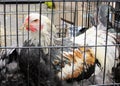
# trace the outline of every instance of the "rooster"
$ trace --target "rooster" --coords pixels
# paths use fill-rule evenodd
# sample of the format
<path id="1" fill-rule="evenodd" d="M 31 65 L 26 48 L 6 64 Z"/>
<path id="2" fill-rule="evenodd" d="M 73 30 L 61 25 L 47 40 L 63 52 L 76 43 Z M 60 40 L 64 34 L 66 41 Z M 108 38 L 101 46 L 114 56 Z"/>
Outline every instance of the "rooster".
<path id="1" fill-rule="evenodd" d="M 46 17 L 42 15 L 40 17 L 40 15 L 36 13 L 32 13 L 25 18 L 24 26 L 27 31 L 29 31 L 29 39 L 28 39 L 24 42 L 23 46 L 32 47 L 41 47 L 38 49 L 31 49 L 31 48 L 24 50 L 26 49 L 21 50 L 20 57 L 20 64 L 23 64 L 23 66 L 20 67 L 22 67 L 26 64 L 32 63 L 28 66 L 30 66 L 34 65 L 35 66 L 42 62 L 45 64 L 51 65 L 50 66 L 51 70 L 54 70 L 55 73 L 58 78 L 62 80 L 68 80 L 66 81 L 76 80 L 78 81 L 89 78 L 93 73 L 97 74 L 102 71 L 105 71 L 105 74 L 111 73 L 111 70 L 114 65 L 114 61 L 118 55 L 118 50 L 116 46 L 107 46 L 106 48 L 106 45 L 114 45 L 116 42 L 115 38 L 116 39 L 115 35 L 99 29 L 102 27 L 99 25 L 96 27 L 94 27 L 94 26 L 90 28 L 84 33 L 74 38 L 57 38 L 56 34 L 57 32 L 57 30 L 50 20 Z M 97 69 L 95 68 L 96 64 L 97 64 L 99 68 Z M 102 28 L 105 28 L 103 25 Z M 21 69 L 25 70 L 24 68 Z M 105 64 L 106 61 L 106 66 Z M 107 38 L 107 42 L 106 40 Z"/>
<path id="2" fill-rule="evenodd" d="M 23 48 L 20 50 L 19 59 L 18 57 L 19 61 L 20 71 L 24 74 L 25 78 L 28 83 L 32 81 L 34 84 L 34 86 L 50 86 L 48 85 L 55 86 L 70 86 L 67 83 L 63 82 L 55 75 L 53 70 L 50 69 L 48 57 L 47 55 L 49 51 L 47 48 L 41 49 L 42 48 L 38 48 L 36 47 L 40 47 L 42 46 L 47 47 L 50 43 L 51 40 L 54 40 L 49 38 L 53 37 L 54 39 L 56 36 L 55 31 L 55 27 L 53 24 L 52 28 L 53 26 L 53 32 L 50 34 L 54 34 L 52 36 L 48 33 L 51 31 L 50 28 L 51 27 L 50 20 L 45 16 L 41 16 L 41 23 L 44 24 L 40 26 L 42 27 L 39 27 L 40 23 L 40 21 L 38 17 L 40 17 L 39 14 L 33 13 L 34 14 L 30 14 L 28 18 L 27 16 L 24 23 L 24 26 L 26 26 L 26 29 L 30 31 L 29 35 L 29 38 L 30 39 L 26 39 L 23 44 L 23 47 L 34 47 L 32 48 Z M 31 23 L 30 26 L 35 25 L 35 28 L 30 28 L 28 25 L 28 19 Z M 37 34 L 34 34 L 34 36 L 31 36 L 30 35 L 33 35 L 33 31 L 34 32 L 36 32 L 37 30 L 38 32 Z M 44 32 L 39 32 L 40 28 L 41 30 L 43 29 L 43 31 Z M 37 35 L 41 33 L 45 33 L 44 34 L 40 34 L 42 35 L 40 36 Z M 44 29 L 43 28 L 47 28 L 49 29 Z M 30 19 L 32 18 L 33 20 Z M 46 35 L 47 33 L 47 37 Z M 34 18 L 35 17 L 37 18 Z M 36 28 L 38 29 L 35 29 Z M 39 39 L 41 40 L 38 40 Z"/>

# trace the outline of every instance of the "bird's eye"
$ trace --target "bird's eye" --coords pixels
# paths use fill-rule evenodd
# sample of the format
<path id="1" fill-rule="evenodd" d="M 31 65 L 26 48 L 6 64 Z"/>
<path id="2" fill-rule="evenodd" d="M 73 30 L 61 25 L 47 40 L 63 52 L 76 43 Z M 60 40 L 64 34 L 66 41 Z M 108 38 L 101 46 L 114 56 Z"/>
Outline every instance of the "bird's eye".
<path id="1" fill-rule="evenodd" d="M 36 20 L 33 20 L 33 22 L 38 22 L 38 19 L 34 19 Z"/>

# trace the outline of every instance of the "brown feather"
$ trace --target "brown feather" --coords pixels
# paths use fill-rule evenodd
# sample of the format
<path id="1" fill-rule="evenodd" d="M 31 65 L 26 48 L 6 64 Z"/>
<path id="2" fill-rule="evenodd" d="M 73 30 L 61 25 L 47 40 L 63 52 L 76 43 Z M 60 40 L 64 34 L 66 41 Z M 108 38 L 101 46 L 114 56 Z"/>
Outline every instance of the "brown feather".
<path id="1" fill-rule="evenodd" d="M 90 48 L 86 48 L 82 47 L 82 48 L 75 49 L 71 52 L 70 53 L 66 52 L 64 52 L 63 56 L 69 60 L 70 60 L 71 64 L 70 65 L 66 64 L 62 69 L 62 79 L 61 76 L 60 72 L 58 72 L 59 79 L 60 78 L 63 80 L 74 78 L 77 78 L 84 70 L 83 69 L 87 70 L 85 69 L 87 68 L 83 66 L 85 66 L 87 65 L 88 66 L 94 65 L 95 63 L 95 56 L 93 54 L 92 50 Z M 84 61 L 85 63 L 85 65 L 84 65 Z"/>

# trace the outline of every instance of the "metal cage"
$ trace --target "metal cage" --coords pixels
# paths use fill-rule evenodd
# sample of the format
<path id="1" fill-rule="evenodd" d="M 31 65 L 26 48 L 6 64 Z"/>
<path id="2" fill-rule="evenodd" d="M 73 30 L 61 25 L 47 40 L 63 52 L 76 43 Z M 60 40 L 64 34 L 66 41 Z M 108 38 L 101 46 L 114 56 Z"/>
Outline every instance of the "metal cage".
<path id="1" fill-rule="evenodd" d="M 31 13 L 36 12 L 40 14 L 40 15 L 44 15 L 48 17 L 55 26 L 57 28 L 57 32 L 56 33 L 58 38 L 76 37 L 77 36 L 82 34 L 91 27 L 97 25 L 99 21 L 97 19 L 100 15 L 104 16 L 104 13 L 99 13 L 100 10 L 98 10 L 99 6 L 102 5 L 108 5 L 112 7 L 112 10 L 107 12 L 107 14 L 106 19 L 101 20 L 103 24 L 107 24 L 107 32 L 109 31 L 110 32 L 117 35 L 117 38 L 118 42 L 120 42 L 119 34 L 120 30 L 120 1 L 118 0 L 0 0 L 0 53 L 0 82 L 1 86 L 36 86 L 35 84 L 29 84 L 30 82 L 32 83 L 32 80 L 24 80 L 31 77 L 26 77 L 22 74 L 18 65 L 19 63 L 18 58 L 17 60 L 18 62 L 11 64 L 8 60 L 8 58 L 12 58 L 12 56 L 8 56 L 9 55 L 10 51 L 8 51 L 15 48 L 18 49 L 30 49 L 34 48 L 38 49 L 43 48 L 47 48 L 45 47 L 22 47 L 24 41 L 29 38 L 29 33 L 26 33 L 25 29 L 23 29 L 23 24 L 25 17 Z M 93 72 L 93 76 L 88 79 L 82 80 L 80 80 L 77 84 L 73 82 L 68 85 L 68 86 L 89 86 L 87 85 L 98 86 L 119 86 L 120 84 L 120 72 L 119 62 L 118 65 L 119 69 L 113 69 L 113 74 L 117 77 L 113 78 L 115 76 L 111 76 L 113 80 L 109 83 L 104 82 L 104 74 L 103 74 L 97 77 L 103 76 L 100 80 L 97 81 L 101 83 L 97 83 L 93 80 L 95 80 L 94 75 L 95 75 Z M 47 4 L 44 2 L 51 2 L 53 3 L 51 7 Z M 58 46 L 58 48 L 66 48 L 69 46 Z M 55 47 L 53 46 L 47 46 L 49 49 Z M 49 83 L 49 86 L 53 86 L 51 83 L 53 82 L 46 82 Z M 119 43 L 118 44 L 114 45 L 115 46 L 120 46 Z M 45 86 L 39 84 L 37 86 Z M 6 61 L 2 62 L 4 58 Z M 63 49 L 61 49 L 61 52 L 63 52 Z M 5 59 L 4 56 L 7 56 Z M 12 71 L 11 67 L 12 68 L 14 69 Z M 77 46 L 73 46 L 71 47 L 75 47 Z M 7 53 L 5 52 L 3 51 L 7 51 Z M 40 82 L 42 81 L 38 81 L 38 83 Z M 10 64 L 11 66 L 7 65 Z M 117 72 L 114 71 L 117 70 Z M 102 45 L 105 46 L 107 45 Z M 4 67 L 2 66 L 5 65 Z M 29 75 L 29 70 L 28 73 Z M 67 86 L 67 85 L 63 85 L 66 86 Z"/>

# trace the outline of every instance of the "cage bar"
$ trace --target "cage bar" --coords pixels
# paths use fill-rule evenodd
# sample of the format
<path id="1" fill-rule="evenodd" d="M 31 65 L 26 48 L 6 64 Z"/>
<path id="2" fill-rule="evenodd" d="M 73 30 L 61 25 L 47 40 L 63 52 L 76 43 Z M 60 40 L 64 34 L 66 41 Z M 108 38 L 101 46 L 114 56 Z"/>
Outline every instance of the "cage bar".
<path id="1" fill-rule="evenodd" d="M 77 49 L 82 47 L 85 50 L 78 51 L 82 53 L 82 57 L 81 57 L 83 62 L 78 62 L 84 67 L 81 67 L 82 73 L 81 77 L 77 79 L 78 83 L 74 83 L 75 78 L 71 78 L 71 79 L 67 81 L 69 85 L 74 86 L 89 86 L 87 85 L 94 86 L 118 86 L 120 85 L 120 81 L 119 74 L 120 69 L 112 68 L 112 73 L 114 74 L 110 74 L 110 78 L 105 74 L 107 69 L 105 65 L 108 65 L 106 61 L 107 60 L 108 52 L 115 58 L 110 64 L 114 63 L 114 67 L 116 66 L 119 68 L 120 64 L 119 61 L 117 64 L 117 55 L 116 55 L 118 47 L 120 47 L 120 23 L 119 19 L 120 15 L 120 1 L 118 0 L 0 0 L 0 56 L 0 86 L 4 86 L 10 84 L 8 83 L 13 84 L 13 86 L 19 85 L 21 83 L 26 86 L 32 85 L 33 86 L 41 85 L 40 83 L 44 84 L 48 84 L 52 86 L 54 82 L 56 86 L 57 81 L 56 80 L 58 79 L 53 77 L 55 72 L 61 71 L 60 73 L 61 75 L 60 79 L 62 79 L 63 74 L 64 76 L 64 71 L 62 71 L 62 68 L 64 68 L 65 64 L 68 64 L 68 66 L 72 65 L 71 68 L 72 71 L 71 76 L 74 77 L 74 72 L 76 67 L 75 63 L 76 59 L 75 54 L 77 57 L 78 53 L 75 53 Z M 29 44 L 27 46 L 23 46 L 25 43 L 25 39 L 30 40 L 27 42 L 30 43 L 31 39 L 31 32 L 26 30 L 24 26 L 25 17 L 31 13 L 38 13 L 38 14 L 47 16 L 50 19 L 51 23 L 49 32 L 51 33 L 49 34 L 50 40 L 50 44 L 47 46 L 41 46 L 42 44 L 42 31 L 39 31 L 39 36 L 38 34 L 39 41 L 38 45 L 34 46 L 29 46 Z M 92 65 L 87 65 L 86 61 L 89 50 L 89 49 L 93 49 L 94 55 L 95 60 L 97 58 L 97 53 L 99 52 L 98 48 L 104 48 L 104 69 L 100 68 L 101 71 L 98 77 L 96 75 L 95 67 L 93 68 L 93 72 L 94 71 L 90 77 L 86 79 L 86 71 L 89 71 L 84 69 L 88 68 Z M 18 66 L 18 70 L 15 66 L 20 64 L 19 63 L 19 56 L 17 57 L 17 52 L 20 54 L 21 50 L 26 50 L 24 54 L 29 57 L 34 56 L 31 51 L 36 51 L 39 58 L 36 60 L 33 59 L 31 62 L 28 61 L 32 59 L 33 58 L 26 58 L 26 64 L 22 67 L 26 66 L 26 70 L 27 72 L 26 76 L 19 70 L 19 66 Z M 86 42 L 89 38 L 87 30 L 93 26 L 96 30 L 95 34 L 91 42 L 93 41 L 95 45 L 88 45 L 90 44 Z M 57 35 L 56 37 L 61 40 L 57 41 L 56 45 L 53 44 L 53 34 L 54 36 L 53 28 L 52 24 L 54 24 L 57 29 L 56 33 Z M 118 43 L 116 44 L 112 42 L 111 45 L 108 39 L 109 31 L 112 35 L 116 35 L 118 37 L 114 38 Z M 84 33 L 84 38 L 80 40 L 85 44 L 81 45 L 76 43 L 76 38 Z M 44 65 L 44 67 L 42 70 L 38 68 L 40 65 L 34 66 L 34 61 L 36 61 L 35 64 L 36 65 L 39 60 L 40 62 L 38 63 L 44 62 L 49 65 Z M 101 37 L 102 33 L 100 35 L 99 32 L 99 27 L 97 26 L 101 21 L 103 25 L 104 26 L 100 29 L 104 32 L 105 31 L 105 35 Z M 41 82 L 41 70 L 43 74 L 43 76 L 45 72 L 47 76 L 53 69 L 57 69 L 50 75 L 53 75 L 52 77 L 48 75 L 48 77 L 44 76 L 42 77 L 44 81 Z M 51 1 L 55 4 L 56 8 L 50 8 L 44 3 L 47 2 Z M 33 66 L 39 70 L 33 70 L 34 68 L 32 70 L 38 74 L 35 75 L 36 79 L 33 79 L 32 75 L 36 74 L 34 73 L 31 74 L 31 70 L 30 67 Z M 65 58 L 64 54 L 71 56 L 72 61 L 70 65 L 69 61 L 69 58 Z M 67 86 L 65 80 L 62 80 L 63 86 Z M 11 71 L 10 72 L 10 67 L 13 67 L 14 70 L 15 68 L 15 72 Z M 105 10 L 106 14 L 105 15 L 104 10 L 106 6 L 110 6 L 109 8 Z M 104 43 L 103 45 L 101 42 L 102 38 L 104 38 L 105 36 Z M 46 57 L 49 58 L 48 63 L 46 63 Z M 29 26 L 31 22 L 30 22 L 28 17 L 28 26 Z M 44 55 L 44 50 L 50 53 L 48 53 Z M 99 67 L 101 66 L 99 61 L 94 60 L 99 63 L 98 66 Z M 48 67 L 49 72 L 46 73 L 47 69 L 43 69 Z M 110 51 L 109 49 L 113 50 L 114 49 L 116 53 Z M 70 41 L 71 38 L 73 38 L 73 42 Z M 41 26 L 41 22 L 39 22 L 39 26 Z M 103 7 L 103 9 L 100 9 L 100 6 Z M 100 46 L 96 43 L 101 43 Z M 104 27 L 106 27 L 106 32 L 104 29 Z M 66 38 L 70 38 L 67 41 Z M 17 58 L 15 61 L 15 55 Z M 43 60 L 41 62 L 41 56 Z M 114 48 L 112 49 L 111 47 L 116 47 Z M 41 19 L 41 16 L 38 18 Z M 92 54 L 90 54 L 91 57 L 93 53 Z M 13 54 L 13 58 L 11 58 L 12 56 Z M 10 58 L 10 62 L 9 60 L 8 58 Z M 45 79 L 49 79 L 48 81 Z M 88 63 L 91 62 L 90 60 Z M 70 72 L 70 68 L 69 71 L 67 72 Z M 37 83 L 33 83 L 36 82 L 37 80 Z M 88 32 L 91 33 L 93 32 Z M 98 37 L 100 36 L 101 38 Z M 52 58 L 55 57 L 57 58 Z M 117 76 L 112 76 L 115 75 Z"/>

